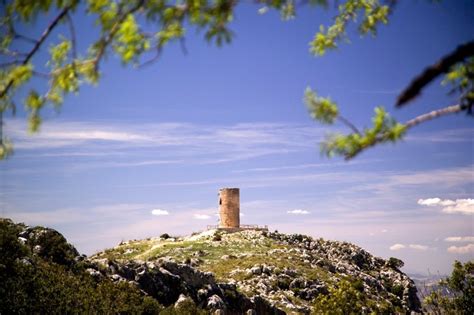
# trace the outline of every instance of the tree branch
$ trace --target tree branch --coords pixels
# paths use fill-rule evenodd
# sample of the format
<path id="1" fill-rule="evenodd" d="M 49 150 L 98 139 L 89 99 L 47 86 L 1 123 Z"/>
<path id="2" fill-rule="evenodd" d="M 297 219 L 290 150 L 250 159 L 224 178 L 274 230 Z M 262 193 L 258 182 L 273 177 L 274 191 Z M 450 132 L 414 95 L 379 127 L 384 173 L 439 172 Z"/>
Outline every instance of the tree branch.
<path id="1" fill-rule="evenodd" d="M 460 112 L 467 109 L 467 106 L 463 106 L 459 104 L 455 104 L 457 105 L 452 105 L 441 109 L 435 110 L 425 114 L 415 117 L 415 118 L 408 121 L 404 124 L 406 127 L 408 129 L 418 125 L 421 123 L 434 119 L 438 117 L 446 115 Z"/>
<path id="2" fill-rule="evenodd" d="M 428 67 L 410 83 L 408 87 L 398 96 L 396 106 L 400 107 L 417 97 L 422 89 L 439 75 L 448 72 L 452 66 L 466 59 L 467 57 L 474 56 L 474 40 L 465 44 L 459 46 L 451 53 L 443 57 L 436 63 Z"/>
<path id="3" fill-rule="evenodd" d="M 145 2 L 144 0 L 140 0 L 136 5 L 122 15 L 120 17 L 117 22 L 116 22 L 107 36 L 100 39 L 101 45 L 99 50 L 96 56 L 93 61 L 94 67 L 97 72 L 98 66 L 98 64 L 104 55 L 107 47 L 112 41 L 120 25 L 125 19 L 128 15 L 133 13 L 140 9 L 144 3 Z"/>
<path id="4" fill-rule="evenodd" d="M 360 135 L 361 133 L 357 127 L 348 120 L 342 116 L 338 114 L 337 119 L 340 121 L 352 130 L 353 130 L 353 132 L 358 134 Z"/>
<path id="5" fill-rule="evenodd" d="M 65 16 L 69 26 L 69 31 L 71 36 L 72 54 L 73 59 L 77 59 L 77 49 L 76 38 L 76 34 L 73 22 L 69 12 Z"/>
<path id="6" fill-rule="evenodd" d="M 161 51 L 162 51 L 160 47 L 157 47 L 156 51 L 155 56 L 154 56 L 148 60 L 138 65 L 138 68 L 144 68 L 153 64 L 158 60 L 161 55 Z"/>
<path id="7" fill-rule="evenodd" d="M 26 65 L 34 55 L 36 53 L 52 31 L 57 25 L 61 19 L 65 17 L 65 16 L 72 7 L 72 4 L 63 9 L 54 19 L 48 26 L 44 31 L 41 36 L 32 49 L 27 55 L 23 61 L 22 60 L 22 65 Z M 2 98 L 6 95 L 13 84 L 13 79 L 11 79 L 0 93 L 0 98 Z"/>
<path id="8" fill-rule="evenodd" d="M 37 44 L 38 42 L 38 40 L 33 39 L 23 35 L 19 34 L 15 32 L 14 33 L 14 38 L 21 39 L 25 41 L 33 44 Z"/>

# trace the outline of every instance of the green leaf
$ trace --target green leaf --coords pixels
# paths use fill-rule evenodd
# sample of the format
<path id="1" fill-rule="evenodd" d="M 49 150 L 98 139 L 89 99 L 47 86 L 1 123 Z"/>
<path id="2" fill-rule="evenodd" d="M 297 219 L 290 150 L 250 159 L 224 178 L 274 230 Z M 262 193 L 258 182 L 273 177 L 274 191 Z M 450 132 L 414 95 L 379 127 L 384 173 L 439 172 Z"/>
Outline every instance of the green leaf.
<path id="1" fill-rule="evenodd" d="M 314 119 L 326 124 L 333 124 L 338 115 L 338 109 L 337 105 L 328 98 L 318 97 L 315 92 L 308 87 L 305 92 L 305 96 L 304 100 L 309 110 L 311 115 Z"/>

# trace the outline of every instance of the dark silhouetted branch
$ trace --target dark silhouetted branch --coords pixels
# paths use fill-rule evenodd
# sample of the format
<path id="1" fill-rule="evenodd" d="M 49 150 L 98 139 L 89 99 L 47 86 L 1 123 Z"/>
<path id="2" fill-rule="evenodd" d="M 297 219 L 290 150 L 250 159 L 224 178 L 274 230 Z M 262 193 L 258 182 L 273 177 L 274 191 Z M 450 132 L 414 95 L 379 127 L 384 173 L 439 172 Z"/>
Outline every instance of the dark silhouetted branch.
<path id="1" fill-rule="evenodd" d="M 453 52 L 446 56 L 445 56 L 435 64 L 427 68 L 411 82 L 409 86 L 400 94 L 397 100 L 396 106 L 401 107 L 418 96 L 423 88 L 441 74 L 448 72 L 452 66 L 462 61 L 471 56 L 474 56 L 474 40 L 465 44 L 458 46 Z"/>

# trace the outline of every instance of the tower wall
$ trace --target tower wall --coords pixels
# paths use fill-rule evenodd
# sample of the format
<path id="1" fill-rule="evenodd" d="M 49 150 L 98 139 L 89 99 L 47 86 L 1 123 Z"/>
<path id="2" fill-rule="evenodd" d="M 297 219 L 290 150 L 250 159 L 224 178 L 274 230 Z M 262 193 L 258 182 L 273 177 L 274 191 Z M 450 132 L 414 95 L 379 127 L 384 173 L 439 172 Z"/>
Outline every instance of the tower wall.
<path id="1" fill-rule="evenodd" d="M 220 219 L 219 228 L 240 228 L 240 193 L 239 188 L 224 188 L 219 190 L 219 209 Z"/>

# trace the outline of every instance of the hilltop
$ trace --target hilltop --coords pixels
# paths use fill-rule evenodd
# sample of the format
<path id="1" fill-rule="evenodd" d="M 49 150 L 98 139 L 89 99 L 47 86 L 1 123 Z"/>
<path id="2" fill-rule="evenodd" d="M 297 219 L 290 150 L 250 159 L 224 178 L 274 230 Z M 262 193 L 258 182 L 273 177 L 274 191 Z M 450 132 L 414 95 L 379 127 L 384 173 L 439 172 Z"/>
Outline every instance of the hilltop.
<path id="1" fill-rule="evenodd" d="M 420 303 L 417 297 L 414 282 L 399 269 L 403 262 L 393 258 L 386 260 L 373 256 L 358 246 L 345 242 L 328 241 L 297 234 L 287 235 L 282 233 L 250 230 L 231 233 L 212 230 L 186 237 L 171 237 L 165 234 L 160 237 L 123 242 L 116 247 L 98 253 L 90 257 L 81 256 L 57 231 L 39 227 L 33 228 L 3 220 L 2 225 L 3 234 L 11 236 L 9 242 L 15 245 L 17 256 L 12 264 L 26 269 L 50 268 L 59 268 L 74 285 L 84 287 L 83 282 L 90 286 L 89 294 L 107 299 L 102 286 L 115 291 L 115 304 L 110 304 L 109 312 L 119 312 L 115 307 L 119 306 L 130 312 L 174 314 L 230 314 L 339 313 L 405 313 L 420 310 Z M 55 246 L 45 241 L 52 238 L 40 238 L 46 234 L 55 235 Z M 50 285 L 60 280 L 46 277 Z M 132 300 L 136 309 L 126 308 Z M 8 310 L 8 305 L 1 305 L 3 311 Z M 15 275 L 21 278 L 21 272 Z"/>

